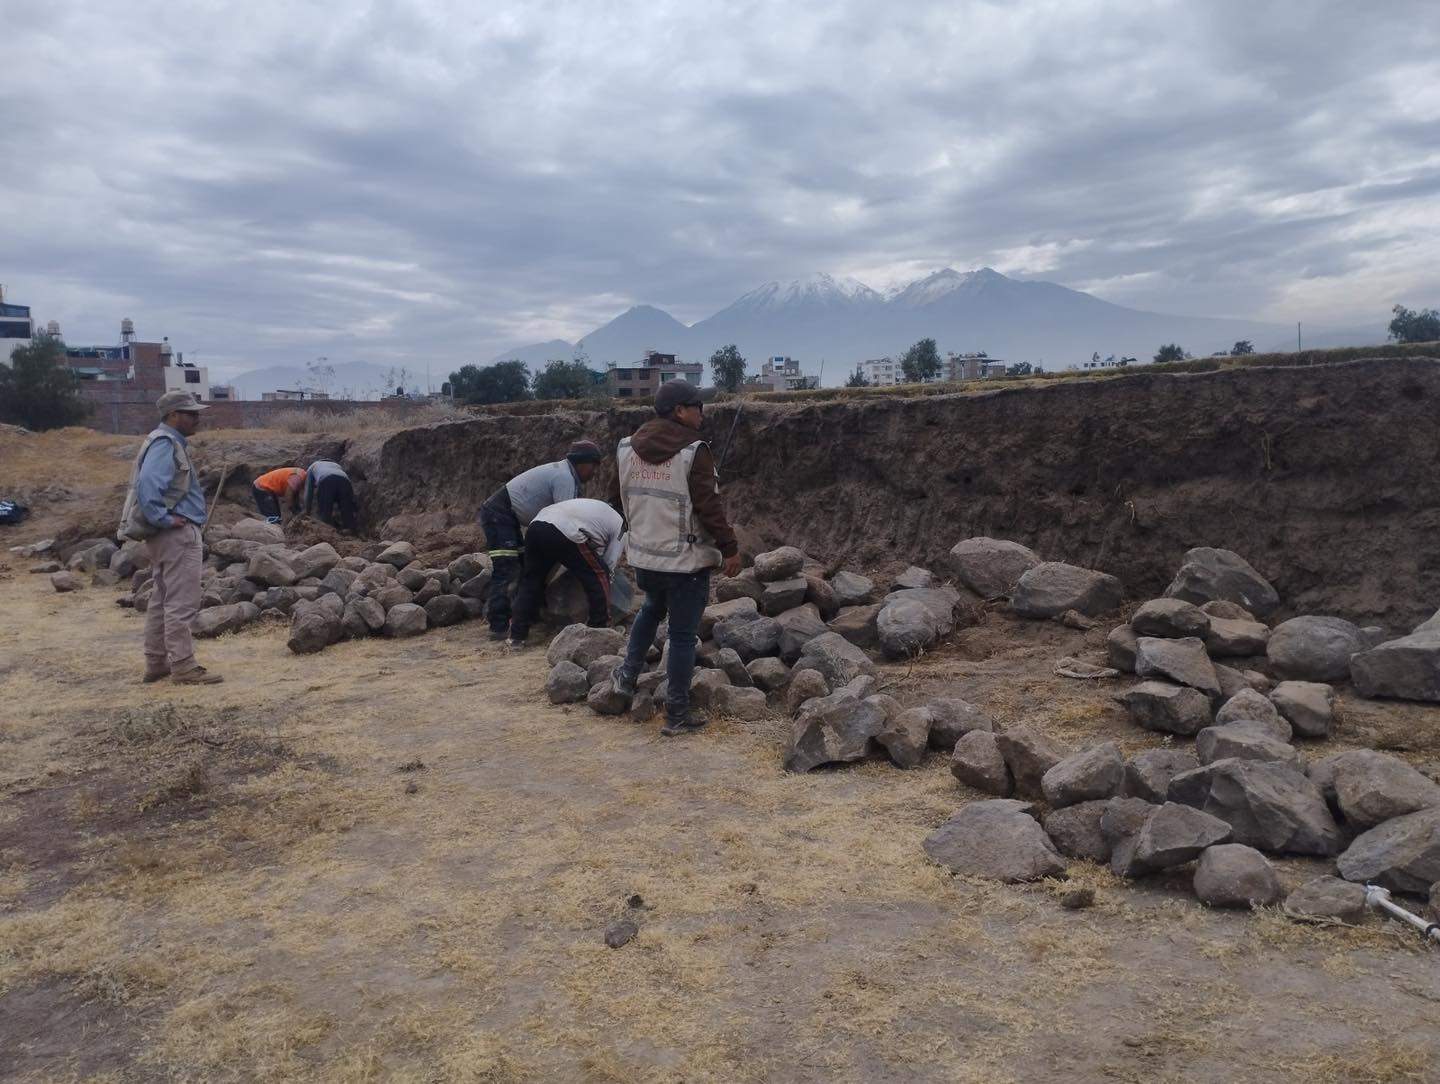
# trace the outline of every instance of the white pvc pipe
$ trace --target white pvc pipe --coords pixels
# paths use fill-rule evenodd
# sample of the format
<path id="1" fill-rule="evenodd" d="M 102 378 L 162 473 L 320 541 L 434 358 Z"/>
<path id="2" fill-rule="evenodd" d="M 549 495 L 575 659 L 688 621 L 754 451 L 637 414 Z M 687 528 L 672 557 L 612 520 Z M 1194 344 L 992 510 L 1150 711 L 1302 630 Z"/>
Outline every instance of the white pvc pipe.
<path id="1" fill-rule="evenodd" d="M 1440 944 L 1440 923 L 1430 922 L 1393 902 L 1389 890 L 1379 886 L 1368 884 L 1365 887 L 1365 901 L 1370 907 L 1388 914 L 1410 925 L 1421 933 L 1428 940 L 1433 940 Z"/>

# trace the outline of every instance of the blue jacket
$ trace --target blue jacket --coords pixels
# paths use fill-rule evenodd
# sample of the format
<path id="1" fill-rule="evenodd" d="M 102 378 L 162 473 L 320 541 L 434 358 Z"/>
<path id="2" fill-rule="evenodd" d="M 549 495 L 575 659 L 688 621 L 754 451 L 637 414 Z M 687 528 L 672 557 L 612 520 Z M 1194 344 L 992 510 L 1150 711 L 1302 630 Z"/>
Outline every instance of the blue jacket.
<path id="1" fill-rule="evenodd" d="M 176 471 L 174 452 L 166 440 L 157 438 L 150 446 L 140 466 L 136 487 L 136 499 L 140 505 L 142 515 L 156 528 L 169 528 L 172 515 L 181 516 L 193 523 L 203 526 L 207 517 L 203 491 L 192 469 L 189 489 L 174 508 L 167 507 L 162 497 L 174 479 Z M 182 449 L 187 447 L 187 440 L 178 430 L 162 423 L 159 428 L 170 441 L 175 441 Z"/>

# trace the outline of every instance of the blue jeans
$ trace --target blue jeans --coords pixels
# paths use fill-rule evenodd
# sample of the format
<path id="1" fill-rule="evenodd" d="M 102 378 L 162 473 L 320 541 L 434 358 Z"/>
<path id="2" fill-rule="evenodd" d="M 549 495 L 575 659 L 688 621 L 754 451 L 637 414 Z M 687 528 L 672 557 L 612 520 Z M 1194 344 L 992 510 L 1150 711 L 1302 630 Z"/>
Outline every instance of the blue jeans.
<path id="1" fill-rule="evenodd" d="M 669 616 L 666 715 L 669 720 L 680 720 L 688 717 L 690 685 L 694 670 L 698 628 L 703 612 L 709 603 L 710 569 L 692 573 L 666 572 L 636 569 L 636 583 L 645 593 L 645 601 L 636 617 L 631 630 L 622 667 L 625 676 L 633 680 L 642 671 L 648 650 L 653 644 L 658 625 Z"/>

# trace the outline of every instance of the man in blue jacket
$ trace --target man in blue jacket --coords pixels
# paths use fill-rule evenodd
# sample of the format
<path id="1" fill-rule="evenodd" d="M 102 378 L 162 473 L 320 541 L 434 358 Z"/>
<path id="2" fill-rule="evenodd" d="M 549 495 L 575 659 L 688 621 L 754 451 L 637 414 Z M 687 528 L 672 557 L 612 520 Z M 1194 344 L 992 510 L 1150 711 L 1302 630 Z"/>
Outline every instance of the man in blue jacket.
<path id="1" fill-rule="evenodd" d="M 151 563 L 153 587 L 146 612 L 144 643 L 146 663 L 143 679 L 147 684 L 169 677 L 173 684 L 216 684 L 224 679 L 196 662 L 190 628 L 200 608 L 203 549 L 201 531 L 207 517 L 204 495 L 188 453 L 187 438 L 197 431 L 204 406 L 186 391 L 166 392 L 156 403 L 161 422 L 145 439 L 135 460 L 119 531 L 124 538 L 144 541 Z"/>

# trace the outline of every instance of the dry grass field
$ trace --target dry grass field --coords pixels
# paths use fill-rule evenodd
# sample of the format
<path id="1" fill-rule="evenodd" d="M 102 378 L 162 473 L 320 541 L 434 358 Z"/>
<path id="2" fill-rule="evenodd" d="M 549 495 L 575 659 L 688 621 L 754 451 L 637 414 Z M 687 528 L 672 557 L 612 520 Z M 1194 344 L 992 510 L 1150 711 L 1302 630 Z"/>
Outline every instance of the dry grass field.
<path id="1" fill-rule="evenodd" d="M 907 774 L 882 763 L 792 777 L 778 767 L 783 722 L 719 723 L 690 739 L 543 701 L 544 651 L 507 656 L 484 641 L 480 625 L 444 629 L 415 640 L 350 642 L 306 658 L 287 652 L 282 628 L 269 624 L 204 644 L 202 658 L 228 679 L 210 690 L 140 684 L 139 617 L 100 588 L 62 597 L 9 553 L 0 558 L 0 1079 L 14 1080 L 633 1081 L 1403 1081 L 1437 1079 L 1440 957 L 1378 921 L 1359 928 L 1298 926 L 1277 913 L 1215 914 L 1193 902 L 1180 875 L 1138 888 L 1077 862 L 1070 877 L 1097 892 L 1090 910 L 1060 908 L 1061 883 L 1015 888 L 956 880 L 924 859 L 921 838 L 966 799 L 940 759 Z M 885 673 L 902 703 L 941 693 L 968 695 L 1004 721 L 1030 719 L 1062 739 L 1104 732 L 1137 749 L 1152 738 L 1128 727 L 1106 689 L 1050 676 L 1051 662 L 1100 636 L 992 616 L 913 669 Z M 1345 732 L 1434 756 L 1416 709 L 1347 706 Z M 640 934 L 618 950 L 604 945 L 606 924 L 628 914 Z M 1282 873 L 1293 884 L 1321 867 L 1292 861 Z"/>

